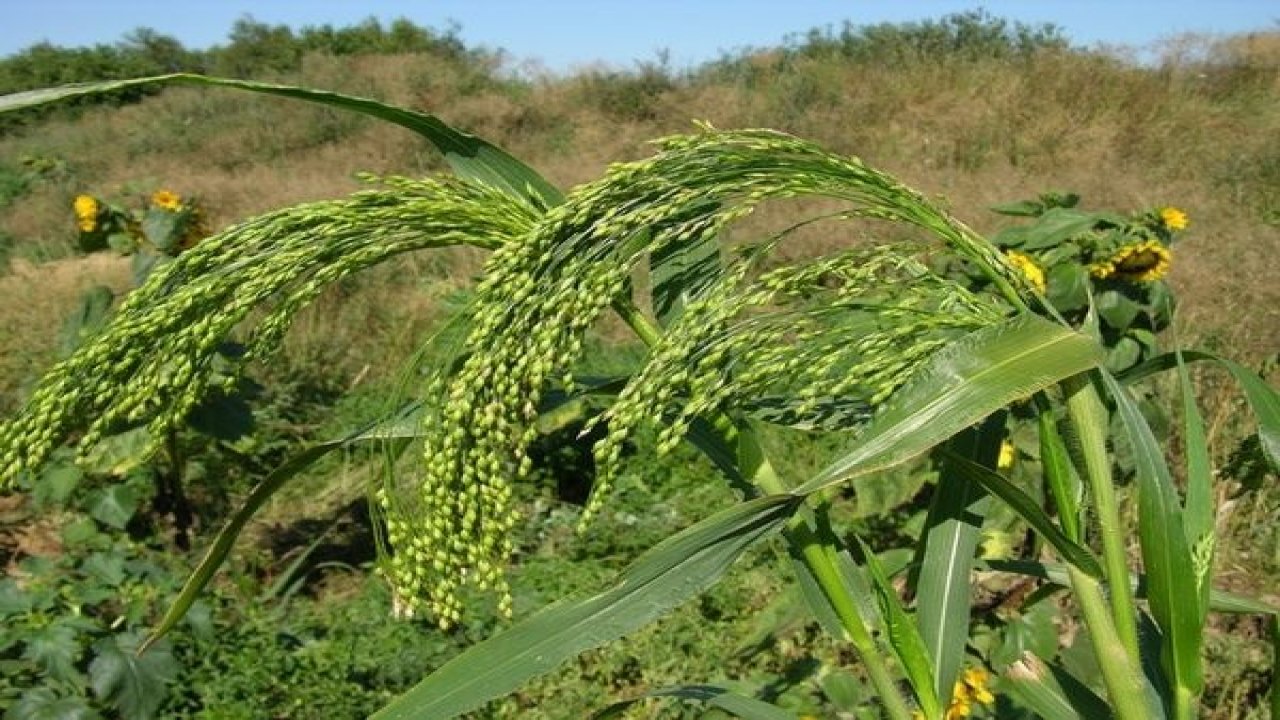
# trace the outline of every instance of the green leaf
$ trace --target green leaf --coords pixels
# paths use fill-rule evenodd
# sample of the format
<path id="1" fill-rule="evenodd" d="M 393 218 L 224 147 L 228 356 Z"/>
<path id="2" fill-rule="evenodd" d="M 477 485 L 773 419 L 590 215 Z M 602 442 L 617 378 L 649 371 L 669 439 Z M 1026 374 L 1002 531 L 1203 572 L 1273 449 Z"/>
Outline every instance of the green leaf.
<path id="1" fill-rule="evenodd" d="M 1070 453 L 1054 415 L 1054 411 L 1044 396 L 1040 395 L 1036 398 L 1038 441 L 1043 474 L 1056 504 L 1063 530 L 1069 539 L 1077 542 L 1083 538 L 1081 528 L 1083 524 L 1083 484 L 1072 463 Z"/>
<path id="2" fill-rule="evenodd" d="M 99 720 L 100 716 L 82 697 L 76 696 L 61 697 L 49 688 L 36 688 L 26 692 L 5 714 L 5 720 Z"/>
<path id="3" fill-rule="evenodd" d="M 1258 424 L 1259 439 L 1264 453 L 1274 472 L 1280 472 L 1280 395 L 1253 371 L 1239 364 L 1211 353 L 1199 351 L 1182 351 L 1178 353 L 1168 353 L 1155 357 L 1120 375 L 1118 379 L 1127 384 L 1178 366 L 1179 362 L 1213 360 L 1232 373 L 1244 393 Z"/>
<path id="4" fill-rule="evenodd" d="M 179 238 L 179 216 L 175 213 L 168 210 L 157 208 L 151 208 L 144 215 L 141 227 L 147 241 L 163 253 L 171 255 L 177 247 Z"/>
<path id="5" fill-rule="evenodd" d="M 855 536 L 861 550 L 879 606 L 889 644 L 901 665 L 925 716 L 936 717 L 941 711 L 940 698 L 951 699 L 950 686 L 943 692 L 936 691 L 934 674 L 937 663 L 932 647 L 927 647 L 920 628 L 904 608 L 893 585 L 875 553 L 860 537 Z M 967 619 L 963 636 L 967 637 Z M 965 590 L 967 594 L 968 588 L 966 576 Z M 962 655 L 964 646 L 961 642 L 960 649 Z"/>
<path id="6" fill-rule="evenodd" d="M 80 643 L 80 630 L 71 623 L 56 621 L 29 636 L 22 656 L 36 663 L 50 678 L 67 684 L 78 685 L 82 682 L 82 675 L 76 667 L 82 649 Z"/>
<path id="7" fill-rule="evenodd" d="M 759 700 L 735 693 L 725 688 L 712 685 L 686 685 L 650 691 L 639 697 L 610 705 L 592 716 L 593 720 L 607 720 L 621 716 L 624 710 L 648 698 L 670 697 L 688 702 L 697 702 L 712 706 L 745 720 L 796 720 L 796 716 L 774 705 Z"/>
<path id="8" fill-rule="evenodd" d="M 954 471 L 965 480 L 979 485 L 1000 499 L 1057 550 L 1064 559 L 1095 578 L 1103 579 L 1103 571 L 1090 550 L 1074 542 L 1053 522 L 1036 501 L 1002 475 L 985 467 L 953 453 L 947 454 Z"/>
<path id="9" fill-rule="evenodd" d="M 1089 274 L 1085 267 L 1075 262 L 1063 262 L 1054 265 L 1048 269 L 1046 280 L 1047 286 L 1047 296 L 1053 306 L 1061 312 L 1071 312 L 1087 306 L 1089 297 Z"/>
<path id="10" fill-rule="evenodd" d="M 93 474 L 121 476 L 142 465 L 148 460 L 150 450 L 153 444 L 147 428 L 143 426 L 103 438 L 88 451 L 80 466 L 87 472 Z"/>
<path id="11" fill-rule="evenodd" d="M 988 560 L 981 563 L 991 570 L 1018 574 L 1036 578 L 1064 587 L 1070 587 L 1070 582 L 1066 567 L 1058 564 L 1019 560 Z M 1280 608 L 1264 601 L 1212 588 L 1210 592 L 1210 609 L 1215 612 L 1239 614 L 1249 614 L 1253 613 L 1280 616 Z M 1144 598 L 1146 589 L 1145 576 L 1131 577 L 1131 584 L 1138 598 Z"/>
<path id="12" fill-rule="evenodd" d="M 1096 307 L 1098 314 L 1109 327 L 1123 331 L 1131 325 L 1141 309 L 1140 305 L 1118 290 L 1107 290 L 1098 294 L 1096 298 Z"/>
<path id="13" fill-rule="evenodd" d="M 1095 214 L 1066 208 L 1051 208 L 1041 215 L 1035 224 L 1025 227 L 1025 239 L 1021 246 L 1028 250 L 1034 250 L 1052 247 L 1072 237 L 1091 230 L 1099 219 Z"/>
<path id="14" fill-rule="evenodd" d="M 8 578 L 0 579 L 0 618 L 24 614 L 33 609 L 36 601 L 21 588 L 15 580 Z"/>
<path id="15" fill-rule="evenodd" d="M 994 464 L 998 456 L 1004 425 L 1004 417 L 1001 413 L 988 419 L 978 428 L 970 428 L 951 439 L 944 448 L 952 449 L 943 458 L 938 482 L 917 547 L 918 569 L 915 574 L 916 612 L 920 633 L 927 648 L 936 697 L 949 699 L 963 663 L 966 640 L 969 634 L 971 570 L 988 502 L 981 488 L 955 472 L 948 457 L 962 454 L 981 458 L 983 462 Z"/>
<path id="16" fill-rule="evenodd" d="M 42 471 L 32 493 L 33 499 L 37 507 L 44 509 L 50 506 L 60 506 L 65 505 L 84 476 L 83 470 L 69 462 L 58 462 L 49 465 Z"/>
<path id="17" fill-rule="evenodd" d="M 120 712 L 121 716 L 138 720 L 153 718 L 167 696 L 167 686 L 177 678 L 180 668 L 167 643 L 160 643 L 143 656 L 135 654 L 140 638 L 136 633 L 105 637 L 94 645 L 96 655 L 89 668 L 90 681 L 96 696 Z"/>
<path id="18" fill-rule="evenodd" d="M 120 484 L 105 488 L 93 494 L 88 505 L 89 513 L 93 518 L 109 526 L 119 529 L 124 529 L 137 510 L 139 502 L 136 492 L 131 486 Z"/>
<path id="19" fill-rule="evenodd" d="M 835 709 L 853 716 L 859 705 L 863 703 L 867 693 L 863 682 L 849 671 L 836 669 L 820 675 L 818 679 L 824 696 Z"/>
<path id="20" fill-rule="evenodd" d="M 80 564 L 79 570 L 100 585 L 113 588 L 123 583 L 128 575 L 126 571 L 124 558 L 119 552 L 96 552 L 91 555 Z"/>
<path id="21" fill-rule="evenodd" d="M 192 411 L 187 420 L 190 427 L 196 431 L 216 439 L 232 442 L 249 436 L 253 431 L 255 424 L 252 409 L 244 396 L 238 393 L 209 392 Z"/>
<path id="22" fill-rule="evenodd" d="M 554 604 L 488 640 L 472 646 L 373 716 L 385 720 L 425 719 L 446 720 L 513 691 L 528 679 L 545 673 L 572 657 L 640 628 L 708 588 L 749 546 L 779 530 L 800 504 L 798 498 L 788 495 L 763 497 L 730 507 L 651 548 L 633 563 L 610 589 L 588 598 Z"/>
<path id="23" fill-rule="evenodd" d="M 1002 687 L 1020 704 L 1034 711 L 1037 716 L 1050 720 L 1107 720 L 1114 716 L 1106 702 L 1087 687 L 1058 666 L 1048 666 L 1034 654 L 1028 653 L 1007 669 L 1003 677 Z"/>
<path id="24" fill-rule="evenodd" d="M 854 448 L 793 492 L 806 494 L 899 464 L 920 454 L 1011 403 L 1097 365 L 1101 361 L 1102 349 L 1098 344 L 1078 332 L 1035 316 L 1024 315 L 964 336 L 938 352 L 889 401 L 859 437 Z"/>
<path id="25" fill-rule="evenodd" d="M 102 327 L 109 314 L 109 310 L 115 299 L 114 293 L 105 286 L 99 285 L 91 288 L 82 295 L 79 308 L 64 323 L 59 334 L 59 349 L 62 356 L 68 355 Z"/>
<path id="26" fill-rule="evenodd" d="M 1163 458 L 1163 451 L 1127 390 L 1105 371 L 1100 373 L 1103 382 L 1116 405 L 1134 454 L 1138 491 L 1139 538 L 1148 586 L 1147 595 L 1152 615 L 1164 636 L 1162 664 L 1168 677 L 1177 686 L 1197 696 L 1203 686 L 1200 652 L 1203 636 L 1203 620 L 1199 592 L 1186 584 L 1198 578 L 1183 524 L 1182 511 L 1172 477 Z"/>
<path id="27" fill-rule="evenodd" d="M 987 660 L 997 667 L 1004 667 L 1016 661 L 1029 652 L 1040 657 L 1053 657 L 1059 650 L 1059 629 L 1056 623 L 1059 611 L 1054 602 L 1037 602 L 1030 608 L 1014 613 L 999 626 L 996 645 L 987 656 Z"/>
<path id="28" fill-rule="evenodd" d="M 873 633 L 880 631 L 883 627 L 883 620 L 876 605 L 872 600 L 873 594 L 868 580 L 830 524 L 826 505 L 815 509 L 814 516 L 816 528 L 813 529 L 815 541 L 821 544 L 824 554 L 829 557 L 838 574 L 837 578 L 844 596 L 853 600 L 858 615 L 867 629 Z M 804 558 L 801 542 L 788 542 L 787 547 L 803 602 L 833 638 L 843 641 L 848 641 L 848 635 L 837 612 Z"/>
<path id="29" fill-rule="evenodd" d="M 500 188 L 512 195 L 546 208 L 562 203 L 563 195 L 539 174 L 501 149 L 477 137 L 457 130 L 434 116 L 382 103 L 375 100 L 298 87 L 184 73 L 125 80 L 74 84 L 0 96 L 0 113 L 41 105 L 77 97 L 148 85 L 177 84 L 225 87 L 303 100 L 372 116 L 408 129 L 425 138 L 443 153 L 445 159 L 459 176 Z"/>
<path id="30" fill-rule="evenodd" d="M 1110 371 L 1114 373 L 1123 371 L 1135 365 L 1141 360 L 1142 350 L 1141 345 L 1133 338 L 1125 336 L 1120 338 L 1108 351 L 1105 366 Z"/>
<path id="31" fill-rule="evenodd" d="M 678 317 L 683 307 L 690 299 L 703 291 L 720 277 L 722 268 L 720 248 L 716 237 L 710 236 L 687 242 L 671 242 L 653 251 L 650 261 L 651 292 L 653 309 L 660 324 L 665 327 Z"/>
<path id="32" fill-rule="evenodd" d="M 1201 623 L 1208 611 L 1208 594 L 1211 587 L 1214 549 L 1215 503 L 1213 492 L 1213 472 L 1209 454 L 1208 440 L 1204 420 L 1199 410 L 1185 361 L 1178 364 L 1178 376 L 1183 409 L 1183 450 L 1186 457 L 1186 478 L 1187 486 L 1184 512 L 1185 534 L 1192 551 L 1197 573 L 1196 580 L 1200 598 Z"/>

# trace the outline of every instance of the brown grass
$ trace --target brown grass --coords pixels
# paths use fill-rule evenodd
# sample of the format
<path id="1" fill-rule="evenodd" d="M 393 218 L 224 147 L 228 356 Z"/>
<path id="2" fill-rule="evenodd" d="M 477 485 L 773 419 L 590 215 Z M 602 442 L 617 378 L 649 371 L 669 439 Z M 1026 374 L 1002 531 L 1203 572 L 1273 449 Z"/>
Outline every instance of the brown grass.
<path id="1" fill-rule="evenodd" d="M 9 273 L 0 277 L 0 297 L 5 299 L 0 306 L 0 338 L 5 342 L 0 354 L 0 412 L 11 411 L 18 402 L 22 385 L 51 363 L 62 325 L 85 291 L 96 285 L 105 285 L 119 294 L 129 287 L 129 264 L 126 259 L 104 254 L 98 254 L 89 257 L 73 258 L 36 265 L 20 259 L 13 262 Z"/>

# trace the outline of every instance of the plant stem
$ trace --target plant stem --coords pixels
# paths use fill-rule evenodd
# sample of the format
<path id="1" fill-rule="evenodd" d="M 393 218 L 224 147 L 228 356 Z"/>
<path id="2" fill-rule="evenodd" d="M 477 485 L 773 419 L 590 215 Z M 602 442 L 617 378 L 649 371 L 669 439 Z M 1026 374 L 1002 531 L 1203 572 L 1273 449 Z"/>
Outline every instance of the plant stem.
<path id="1" fill-rule="evenodd" d="M 1122 528 L 1106 442 L 1109 415 L 1093 382 L 1078 376 L 1064 382 L 1068 410 L 1083 457 L 1085 473 L 1098 521 L 1103 549 L 1104 568 L 1108 583 L 1112 614 L 1119 640 L 1133 663 L 1138 663 L 1140 658 L 1135 605 L 1125 544 L 1125 535 Z"/>
<path id="2" fill-rule="evenodd" d="M 841 579 L 835 556 L 836 550 L 821 540 L 815 531 L 809 513 L 801 512 L 792 518 L 783 532 L 783 536 L 811 573 L 834 610 L 863 664 L 890 718 L 894 720 L 910 720 L 912 713 L 857 607 Z M 754 468 L 743 468 L 749 471 L 752 484 L 769 494 L 785 494 L 791 490 L 777 473 L 761 449 L 753 433 L 746 429 L 736 429 L 738 443 L 751 446 L 746 454 L 758 459 Z"/>
<path id="3" fill-rule="evenodd" d="M 1097 581 L 1069 563 L 1067 567 L 1074 593 L 1080 605 L 1098 663 L 1107 689 L 1110 702 L 1118 720 L 1148 720 L 1161 716 L 1160 712 L 1149 707 L 1147 691 L 1137 663 L 1124 646 L 1108 611 L 1101 587 Z"/>
<path id="4" fill-rule="evenodd" d="M 619 297 L 613 301 L 612 307 L 626 324 L 631 328 L 646 346 L 651 347 L 657 343 L 661 336 L 661 332 L 641 311 L 630 297 Z"/>

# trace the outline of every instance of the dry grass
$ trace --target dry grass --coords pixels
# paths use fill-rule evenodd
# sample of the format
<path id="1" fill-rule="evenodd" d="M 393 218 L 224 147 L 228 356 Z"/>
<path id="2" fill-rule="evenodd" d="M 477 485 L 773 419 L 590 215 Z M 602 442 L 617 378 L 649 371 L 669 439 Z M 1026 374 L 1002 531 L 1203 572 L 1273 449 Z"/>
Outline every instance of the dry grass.
<path id="1" fill-rule="evenodd" d="M 22 259 L 14 261 L 8 273 L 0 277 L 0 296 L 6 300 L 0 307 L 0 337 L 4 343 L 0 355 L 0 412 L 8 412 L 16 406 L 23 384 L 51 363 L 62 325 L 85 291 L 96 285 L 105 285 L 119 294 L 129 286 L 129 265 L 126 259 L 103 254 L 35 265 Z"/>

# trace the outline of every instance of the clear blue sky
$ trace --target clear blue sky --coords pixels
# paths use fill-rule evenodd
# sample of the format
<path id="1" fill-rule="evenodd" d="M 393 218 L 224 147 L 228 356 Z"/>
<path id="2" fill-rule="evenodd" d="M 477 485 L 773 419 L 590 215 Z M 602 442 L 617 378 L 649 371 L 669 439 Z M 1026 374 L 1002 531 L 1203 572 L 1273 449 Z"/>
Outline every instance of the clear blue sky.
<path id="1" fill-rule="evenodd" d="M 176 37 L 191 49 L 223 43 L 234 19 L 246 14 L 268 23 L 348 25 L 373 15 L 386 21 L 403 16 L 421 25 L 441 28 L 451 21 L 459 24 L 464 42 L 508 50 L 515 61 L 538 60 L 552 70 L 566 70 L 598 60 L 626 68 L 635 60 L 652 60 L 664 48 L 678 67 L 714 58 L 720 51 L 777 44 L 785 35 L 849 20 L 857 24 L 917 20 L 982 7 L 997 16 L 1031 23 L 1054 22 L 1077 44 L 1089 46 L 1102 43 L 1142 47 L 1180 33 L 1226 33 L 1280 28 L 1280 4 L 1272 0 L 785 0 L 371 0 L 361 2 L 329 0 L 203 0 L 0 0 L 0 55 L 8 55 L 43 40 L 66 46 L 116 42 L 129 30 L 143 25 Z"/>

